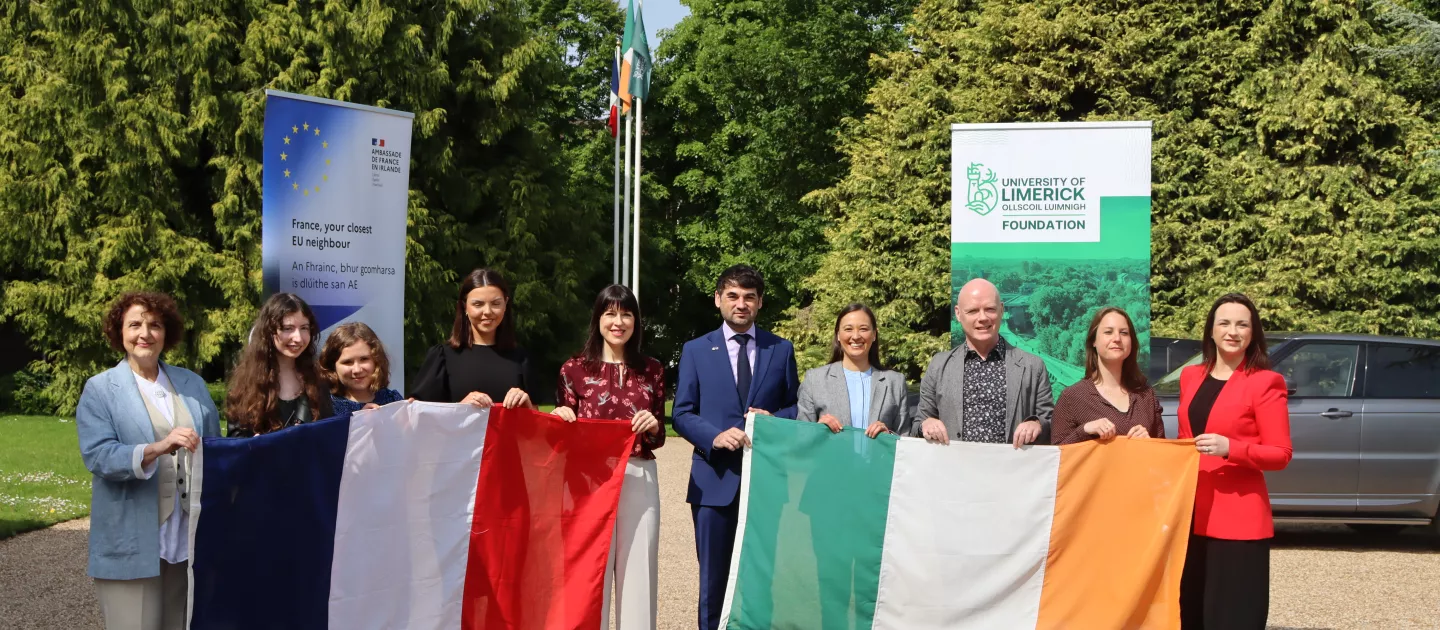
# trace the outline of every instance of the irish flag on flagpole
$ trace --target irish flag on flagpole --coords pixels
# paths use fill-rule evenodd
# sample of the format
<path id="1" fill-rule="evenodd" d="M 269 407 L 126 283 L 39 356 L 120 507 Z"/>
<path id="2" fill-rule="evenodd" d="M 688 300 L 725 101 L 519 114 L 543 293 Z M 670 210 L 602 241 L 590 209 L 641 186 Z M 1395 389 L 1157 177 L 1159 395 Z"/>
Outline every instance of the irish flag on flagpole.
<path id="1" fill-rule="evenodd" d="M 1007 445 L 956 443 L 944 446 L 884 434 L 873 440 L 853 428 L 834 435 L 823 425 L 752 415 L 746 425 L 754 446 L 744 457 L 740 520 L 721 628 L 737 629 L 779 628 L 860 629 L 1179 628 L 1179 585 L 1188 538 L 1199 457 L 1190 441 L 1116 439 L 1112 442 L 1014 449 Z"/>
<path id="2" fill-rule="evenodd" d="M 635 99 L 647 100 L 651 66 L 651 56 L 644 24 L 641 5 L 635 0 L 630 0 L 627 9 L 627 16 L 622 38 L 622 58 L 619 75 L 619 98 L 628 113 Z"/>

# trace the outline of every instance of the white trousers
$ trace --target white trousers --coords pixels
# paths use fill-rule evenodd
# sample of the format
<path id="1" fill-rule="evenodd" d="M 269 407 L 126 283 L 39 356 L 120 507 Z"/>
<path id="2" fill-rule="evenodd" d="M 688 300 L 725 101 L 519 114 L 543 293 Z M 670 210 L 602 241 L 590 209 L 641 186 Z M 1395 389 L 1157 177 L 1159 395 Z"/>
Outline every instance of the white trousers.
<path id="1" fill-rule="evenodd" d="M 612 582 L 615 590 L 617 630 L 653 630 L 656 626 L 658 594 L 658 553 L 660 510 L 656 460 L 629 458 L 619 501 L 614 534 L 605 572 L 602 630 L 609 627 Z"/>
<path id="2" fill-rule="evenodd" d="M 96 592 L 106 630 L 183 630 L 186 626 L 188 591 L 187 563 L 171 564 L 162 560 L 158 577 L 126 580 L 95 579 Z"/>

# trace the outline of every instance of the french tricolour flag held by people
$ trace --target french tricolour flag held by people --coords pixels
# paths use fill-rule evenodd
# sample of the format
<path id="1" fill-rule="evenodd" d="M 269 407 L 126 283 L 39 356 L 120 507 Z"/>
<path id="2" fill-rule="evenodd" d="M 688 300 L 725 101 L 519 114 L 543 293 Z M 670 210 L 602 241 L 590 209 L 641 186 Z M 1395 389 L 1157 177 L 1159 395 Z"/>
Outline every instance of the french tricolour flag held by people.
<path id="1" fill-rule="evenodd" d="M 603 578 L 625 466 L 635 438 L 629 423 L 582 420 L 572 423 L 529 410 L 481 409 L 468 405 L 399 402 L 376 409 L 248 439 L 206 439 L 193 464 L 190 628 L 196 629 L 323 628 L 352 630 L 398 628 L 450 630 L 592 628 L 600 627 Z"/>
<path id="2" fill-rule="evenodd" d="M 721 628 L 994 629 L 1179 628 L 1179 586 L 1188 540 L 1199 456 L 1190 440 L 1127 440 L 1017 449 L 1004 445 L 958 442 L 942 448 L 919 439 L 881 435 L 873 440 L 855 428 L 833 434 L 825 425 L 752 415 L 746 424 L 753 446 L 744 459 L 739 523 Z"/>

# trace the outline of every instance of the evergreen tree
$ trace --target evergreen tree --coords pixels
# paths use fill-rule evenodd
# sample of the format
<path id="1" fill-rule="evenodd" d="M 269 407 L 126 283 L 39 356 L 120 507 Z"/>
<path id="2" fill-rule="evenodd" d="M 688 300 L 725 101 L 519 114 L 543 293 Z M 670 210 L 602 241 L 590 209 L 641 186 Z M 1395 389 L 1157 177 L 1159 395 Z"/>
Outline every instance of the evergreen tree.
<path id="1" fill-rule="evenodd" d="M 657 185 L 645 191 L 648 217 L 644 261 L 654 308 L 662 309 L 672 343 L 677 344 L 717 324 L 708 298 L 720 270 L 742 261 L 761 270 L 767 281 L 762 326 L 778 319 L 788 306 L 808 299 L 803 281 L 829 246 L 822 234 L 830 219 L 803 199 L 808 192 L 833 184 L 845 171 L 844 157 L 836 151 L 836 132 L 841 119 L 860 113 L 871 82 L 867 63 L 873 54 L 893 50 L 904 44 L 898 29 L 914 0 L 690 0 L 691 13 L 661 42 L 654 79 L 658 106 L 646 106 L 646 167 Z"/>
<path id="2" fill-rule="evenodd" d="M 407 252 L 406 347 L 410 366 L 449 329 L 458 275 L 480 265 L 498 267 L 513 281 L 521 336 L 544 364 L 574 349 L 589 300 L 577 287 L 604 263 L 594 256 L 602 223 L 571 203 L 570 175 L 560 146 L 571 120 L 561 89 L 568 76 L 563 38 L 538 35 L 525 7 L 513 1 L 445 0 L 439 2 L 354 0 L 309 4 L 183 0 L 151 6 L 64 1 L 7 5 L 0 30 L 0 188 L 0 314 L 16 323 L 46 358 L 30 368 L 49 381 L 42 393 L 47 406 L 63 413 L 73 408 L 84 379 L 117 360 L 98 333 L 103 307 L 123 290 L 167 290 L 180 300 L 193 333 L 169 359 L 221 378 L 241 343 L 260 299 L 261 134 L 265 87 L 415 112 Z"/>
<path id="3" fill-rule="evenodd" d="M 931 354 L 949 346 L 950 123 L 1153 119 L 1153 329 L 1157 335 L 1196 337 L 1210 303 L 1223 292 L 1242 290 L 1256 298 L 1272 328 L 1371 332 L 1440 337 L 1440 177 L 1415 159 L 1435 146 L 1437 125 L 1417 104 L 1398 93 L 1385 68 L 1357 51 L 1361 45 L 1386 45 L 1395 35 L 1377 30 L 1362 3 L 1341 0 L 1309 3 L 1240 2 L 1200 5 L 1190 2 L 1003 0 L 970 2 L 922 1 L 906 31 L 911 47 L 888 55 L 874 65 L 882 77 L 867 97 L 872 113 L 848 124 L 842 144 L 850 174 L 816 196 L 843 218 L 827 235 L 834 246 L 810 281 L 817 294 L 812 308 L 794 312 L 784 328 L 804 348 L 828 341 L 832 313 L 857 298 L 877 305 L 887 359 L 916 376 Z"/>

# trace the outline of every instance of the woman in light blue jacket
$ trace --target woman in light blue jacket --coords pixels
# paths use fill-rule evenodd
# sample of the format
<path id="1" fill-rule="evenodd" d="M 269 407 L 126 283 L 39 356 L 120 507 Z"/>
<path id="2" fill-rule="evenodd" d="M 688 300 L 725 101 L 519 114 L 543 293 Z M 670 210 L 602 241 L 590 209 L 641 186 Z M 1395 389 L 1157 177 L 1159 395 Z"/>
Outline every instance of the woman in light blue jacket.
<path id="1" fill-rule="evenodd" d="M 900 373 L 884 369 L 880 364 L 878 329 L 873 311 L 862 303 L 852 303 L 840 312 L 836 321 L 829 364 L 807 371 L 798 393 L 798 420 L 823 423 L 837 434 L 845 427 L 861 428 L 871 439 L 882 433 L 904 433 L 906 390 L 904 377 Z"/>
<path id="2" fill-rule="evenodd" d="M 153 630 L 183 628 L 186 623 L 190 454 L 199 447 L 201 438 L 220 436 L 218 412 L 209 395 L 204 381 L 192 371 L 163 363 L 159 358 L 183 338 L 183 323 L 173 298 L 159 293 L 129 293 L 121 296 L 112 306 L 104 321 L 104 331 L 112 347 L 126 355 L 118 365 L 89 379 L 78 403 L 76 421 L 82 459 L 93 475 L 88 573 L 94 580 L 106 629 Z"/>

